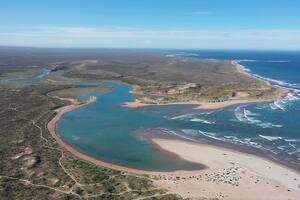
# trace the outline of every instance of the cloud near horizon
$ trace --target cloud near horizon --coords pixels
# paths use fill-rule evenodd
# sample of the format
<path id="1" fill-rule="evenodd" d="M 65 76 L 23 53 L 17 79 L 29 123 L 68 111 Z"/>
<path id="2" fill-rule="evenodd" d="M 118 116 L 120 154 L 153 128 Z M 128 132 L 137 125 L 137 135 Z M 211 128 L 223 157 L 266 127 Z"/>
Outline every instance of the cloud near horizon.
<path id="1" fill-rule="evenodd" d="M 99 27 L 31 27 L 29 28 L 22 28 L 15 30 L 5 31 L 0 31 L 0 45 L 31 46 L 69 47 L 111 47 L 150 48 L 215 48 L 238 49 L 299 49 L 300 45 L 300 29 L 233 29 L 229 30 L 209 29 L 173 29 L 171 28 L 157 29 L 137 28 L 123 27 L 103 28 Z"/>

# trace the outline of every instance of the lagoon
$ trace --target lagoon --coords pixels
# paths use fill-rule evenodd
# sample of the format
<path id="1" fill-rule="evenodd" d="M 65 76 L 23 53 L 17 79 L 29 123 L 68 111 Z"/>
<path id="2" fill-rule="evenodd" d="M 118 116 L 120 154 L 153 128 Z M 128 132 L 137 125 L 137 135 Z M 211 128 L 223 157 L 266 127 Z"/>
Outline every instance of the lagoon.
<path id="1" fill-rule="evenodd" d="M 299 81 L 299 69 L 294 54 L 290 57 L 284 54 L 284 58 L 272 53 L 266 55 L 265 60 L 260 53 L 259 60 L 246 60 L 246 55 L 234 59 L 245 59 L 241 63 L 253 73 L 259 76 L 268 78 L 273 80 L 273 84 L 280 84 L 293 90 L 287 97 L 281 100 L 269 103 L 262 103 L 243 105 L 207 112 L 199 110 L 194 110 L 192 105 L 152 106 L 134 109 L 120 106 L 125 102 L 133 101 L 136 97 L 129 92 L 133 87 L 115 82 L 97 83 L 115 87 L 112 91 L 88 93 L 81 94 L 83 99 L 89 96 L 98 96 L 97 102 L 80 108 L 64 115 L 57 126 L 63 140 L 83 152 L 89 155 L 104 161 L 132 168 L 148 170 L 171 171 L 181 169 L 198 169 L 199 165 L 183 161 L 174 156 L 162 151 L 144 138 L 146 134 L 156 134 L 160 136 L 178 136 L 204 142 L 224 142 L 233 147 L 247 147 L 257 150 L 263 155 L 292 165 L 296 168 L 300 168 L 300 137 L 299 133 L 300 125 L 299 121 L 300 95 L 298 87 Z M 254 59 L 256 54 L 248 54 L 249 59 Z M 210 53 L 210 58 L 215 58 Z M 200 56 L 201 52 L 195 52 Z M 281 62 L 284 60 L 289 62 Z"/>

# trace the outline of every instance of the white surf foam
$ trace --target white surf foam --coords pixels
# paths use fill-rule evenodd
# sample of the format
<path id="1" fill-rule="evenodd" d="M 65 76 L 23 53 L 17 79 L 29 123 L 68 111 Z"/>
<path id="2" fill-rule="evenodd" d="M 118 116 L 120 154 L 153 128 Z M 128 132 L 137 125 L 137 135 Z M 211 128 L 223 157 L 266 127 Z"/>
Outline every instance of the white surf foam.
<path id="1" fill-rule="evenodd" d="M 272 107 L 276 109 L 277 108 L 284 111 L 285 109 L 283 104 L 285 104 L 280 100 L 276 101 L 274 101 L 273 104 L 275 107 Z"/>
<path id="2" fill-rule="evenodd" d="M 286 95 L 287 96 L 279 100 L 275 101 L 274 102 L 269 104 L 271 109 L 275 110 L 279 110 L 277 109 L 284 111 L 290 106 L 293 102 L 298 101 L 300 100 L 300 95 L 299 90 L 295 90 L 291 92 Z"/>
<path id="3" fill-rule="evenodd" d="M 263 138 L 269 141 L 273 141 L 282 139 L 282 137 L 276 136 L 271 136 L 263 135 L 259 135 L 259 137 Z"/>
<path id="4" fill-rule="evenodd" d="M 252 112 L 251 111 L 246 109 L 245 106 L 240 106 L 236 108 L 234 113 L 236 118 L 241 122 L 243 122 L 249 124 L 253 124 L 257 126 L 259 126 L 263 128 L 272 128 L 270 127 L 280 128 L 284 126 L 282 125 L 276 124 L 268 122 L 264 122 L 260 120 L 255 118 L 255 116 L 259 116 L 260 114 Z"/>
<path id="5" fill-rule="evenodd" d="M 170 118 L 173 119 L 178 119 L 187 118 L 191 116 L 193 116 L 193 114 L 183 114 L 185 115 L 181 115 Z"/>
<path id="6" fill-rule="evenodd" d="M 162 128 L 161 130 L 160 128 L 161 131 L 167 134 L 169 134 L 177 136 L 182 138 L 185 139 L 193 141 L 198 141 L 191 138 L 185 136 L 174 131 L 167 129 Z"/>
<path id="7" fill-rule="evenodd" d="M 292 101 L 299 100 L 300 98 L 299 94 L 300 96 L 300 94 L 295 92 L 294 93 L 290 93 L 285 97 L 289 100 Z"/>
<path id="8" fill-rule="evenodd" d="M 241 122 L 245 122 L 246 121 L 246 117 L 245 119 L 244 114 L 242 110 L 243 110 L 245 106 L 239 106 L 235 108 L 234 113 L 236 118 Z"/>
<path id="9" fill-rule="evenodd" d="M 238 62 L 263 62 L 278 63 L 286 63 L 291 61 L 285 60 L 260 60 L 246 59 L 242 59 L 240 60 L 235 60 Z"/>
<path id="10" fill-rule="evenodd" d="M 283 139 L 287 142 L 300 142 L 300 139 Z"/>
<path id="11" fill-rule="evenodd" d="M 274 124 L 272 123 L 267 122 L 263 123 L 257 125 L 263 128 L 272 128 L 273 127 L 277 128 L 281 128 L 284 126 L 282 125 Z"/>
<path id="12" fill-rule="evenodd" d="M 188 135 L 193 136 L 197 136 L 198 134 L 199 133 L 195 130 L 191 129 L 182 129 L 182 132 Z"/>
<path id="13" fill-rule="evenodd" d="M 199 122 L 207 124 L 215 124 L 215 122 L 202 119 L 198 118 L 193 118 L 189 121 L 195 122 Z"/>
<path id="14" fill-rule="evenodd" d="M 202 130 L 198 130 L 198 132 L 204 136 L 217 140 L 225 141 L 221 138 L 215 136 L 217 135 L 215 133 L 200 131 Z"/>

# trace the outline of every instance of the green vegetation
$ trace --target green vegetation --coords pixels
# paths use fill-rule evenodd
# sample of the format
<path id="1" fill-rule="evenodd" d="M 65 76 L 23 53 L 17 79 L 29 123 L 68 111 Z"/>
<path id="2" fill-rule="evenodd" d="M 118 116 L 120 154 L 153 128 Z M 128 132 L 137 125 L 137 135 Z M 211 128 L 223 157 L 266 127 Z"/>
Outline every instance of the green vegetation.
<path id="1" fill-rule="evenodd" d="M 0 167 L 0 199 L 65 199 L 134 199 L 138 197 L 149 199 L 182 199 L 174 195 L 168 194 L 164 190 L 158 189 L 152 186 L 152 181 L 145 177 L 139 177 L 114 170 L 101 167 L 79 159 L 63 149 L 56 143 L 47 130 L 47 123 L 55 114 L 53 110 L 67 104 L 68 102 L 49 97 L 47 94 L 60 90 L 65 90 L 71 86 L 38 85 L 19 88 L 5 87 L 0 87 L 0 124 L 1 128 L 0 133 L 0 154 L 1 158 Z"/>
<path id="2" fill-rule="evenodd" d="M 77 158 L 59 146 L 49 133 L 47 129 L 47 124 L 55 115 L 54 110 L 71 102 L 64 100 L 60 100 L 54 96 L 79 99 L 80 92 L 90 92 L 112 88 L 87 85 L 83 86 L 71 85 L 74 79 L 94 80 L 98 81 L 107 80 L 114 80 L 135 85 L 135 89 L 140 98 L 148 102 L 158 102 L 163 103 L 194 100 L 211 102 L 233 99 L 271 99 L 278 96 L 279 90 L 262 81 L 239 72 L 233 64 L 229 61 L 188 59 L 184 58 L 168 58 L 154 52 L 127 50 L 68 50 L 26 49 L 17 51 L 7 48 L 0 55 L 0 77 L 30 77 L 44 67 L 52 70 L 50 75 L 38 81 L 16 87 L 11 85 L 0 85 L 0 160 L 0 199 L 115 199 L 130 199 L 173 200 L 182 198 L 152 185 L 152 178 L 145 176 L 139 176 L 101 167 Z M 32 68 L 33 64 L 40 67 Z"/>
<path id="3" fill-rule="evenodd" d="M 229 61 L 189 59 L 185 58 L 168 58 L 160 56 L 155 57 L 151 56 L 144 56 L 143 61 L 135 60 L 131 57 L 119 59 L 105 58 L 98 60 L 85 60 L 74 64 L 64 71 L 64 76 L 75 78 L 101 80 L 116 80 L 135 85 L 142 101 L 146 103 L 163 103 L 189 101 L 219 102 L 231 99 L 253 99 L 268 100 L 276 98 L 280 95 L 280 89 L 275 88 L 263 81 L 259 80 L 237 70 L 236 66 Z"/>
<path id="4" fill-rule="evenodd" d="M 72 86 L 71 84 L 70 88 L 60 90 L 56 90 L 52 92 L 49 93 L 49 95 L 54 97 L 55 96 L 62 98 L 65 98 L 76 99 L 76 101 L 82 101 L 81 97 L 80 99 L 80 94 L 85 93 L 95 92 L 99 91 L 103 91 L 112 89 L 111 87 L 105 86 L 96 86 L 92 85 L 78 86 Z"/>

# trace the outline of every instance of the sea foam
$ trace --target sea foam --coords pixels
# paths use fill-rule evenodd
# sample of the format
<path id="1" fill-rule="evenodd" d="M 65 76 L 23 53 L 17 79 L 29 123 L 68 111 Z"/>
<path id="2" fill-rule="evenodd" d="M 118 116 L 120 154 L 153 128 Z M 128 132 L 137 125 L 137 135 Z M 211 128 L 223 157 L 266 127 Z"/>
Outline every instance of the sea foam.
<path id="1" fill-rule="evenodd" d="M 248 123 L 246 124 L 251 124 L 264 128 L 270 128 L 272 127 L 279 128 L 283 127 L 283 125 L 271 123 L 272 122 L 264 122 L 260 120 L 255 118 L 256 116 L 260 116 L 260 114 L 252 112 L 249 109 L 248 111 L 245 107 L 247 106 L 240 106 L 236 108 L 234 112 L 236 118 L 241 122 Z"/>
<path id="2" fill-rule="evenodd" d="M 194 122 L 199 122 L 207 124 L 215 124 L 215 122 L 202 119 L 198 118 L 193 118 L 189 121 Z"/>
<path id="3" fill-rule="evenodd" d="M 269 141 L 279 140 L 283 138 L 282 137 L 276 136 L 271 136 L 263 135 L 259 135 L 259 137 L 263 138 Z"/>

